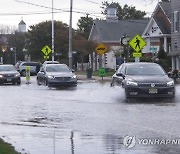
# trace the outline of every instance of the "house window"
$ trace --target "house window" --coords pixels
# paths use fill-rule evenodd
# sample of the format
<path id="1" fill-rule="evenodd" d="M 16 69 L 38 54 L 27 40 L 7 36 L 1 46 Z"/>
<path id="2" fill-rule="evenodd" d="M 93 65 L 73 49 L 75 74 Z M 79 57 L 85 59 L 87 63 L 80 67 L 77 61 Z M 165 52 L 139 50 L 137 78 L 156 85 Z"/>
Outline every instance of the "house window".
<path id="1" fill-rule="evenodd" d="M 174 13 L 174 32 L 179 32 L 179 13 L 180 12 L 176 11 Z"/>

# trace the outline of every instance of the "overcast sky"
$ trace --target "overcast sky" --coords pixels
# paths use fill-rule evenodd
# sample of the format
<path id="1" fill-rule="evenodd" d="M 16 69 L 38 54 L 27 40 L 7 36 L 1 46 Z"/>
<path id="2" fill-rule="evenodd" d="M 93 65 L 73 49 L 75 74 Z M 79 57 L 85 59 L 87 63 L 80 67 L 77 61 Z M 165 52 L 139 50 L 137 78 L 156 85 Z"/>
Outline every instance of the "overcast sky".
<path id="1" fill-rule="evenodd" d="M 1 0 L 0 11 L 0 25 L 12 25 L 17 26 L 21 19 L 23 19 L 27 25 L 27 27 L 31 25 L 37 24 L 40 22 L 53 19 L 52 18 L 51 9 L 52 5 L 52 1 L 54 1 L 54 19 L 69 24 L 69 13 L 68 11 L 70 7 L 70 0 Z M 73 26 L 75 29 L 79 18 L 83 16 L 87 13 L 89 13 L 91 17 L 96 18 L 104 18 L 101 14 L 102 9 L 100 7 L 103 1 L 106 1 L 104 0 L 73 0 Z M 119 2 L 121 6 L 122 5 L 127 4 L 130 6 L 134 6 L 139 10 L 145 11 L 150 15 L 154 9 L 156 5 L 158 0 L 155 1 L 157 2 L 151 3 L 146 1 L 152 1 L 150 0 L 110 0 L 107 2 Z"/>

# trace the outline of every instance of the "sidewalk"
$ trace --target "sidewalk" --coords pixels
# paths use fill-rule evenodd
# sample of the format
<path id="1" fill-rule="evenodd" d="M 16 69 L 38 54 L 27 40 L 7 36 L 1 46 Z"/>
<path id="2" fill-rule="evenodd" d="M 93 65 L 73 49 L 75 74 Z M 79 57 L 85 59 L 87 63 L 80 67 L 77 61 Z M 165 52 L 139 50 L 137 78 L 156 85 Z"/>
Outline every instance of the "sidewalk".
<path id="1" fill-rule="evenodd" d="M 102 77 L 96 76 L 92 76 L 92 78 L 87 78 L 87 75 L 77 75 L 77 79 L 80 80 L 92 80 L 101 81 L 111 81 L 112 78 L 110 76 L 106 77 L 103 77 L 103 80 L 102 79 Z"/>

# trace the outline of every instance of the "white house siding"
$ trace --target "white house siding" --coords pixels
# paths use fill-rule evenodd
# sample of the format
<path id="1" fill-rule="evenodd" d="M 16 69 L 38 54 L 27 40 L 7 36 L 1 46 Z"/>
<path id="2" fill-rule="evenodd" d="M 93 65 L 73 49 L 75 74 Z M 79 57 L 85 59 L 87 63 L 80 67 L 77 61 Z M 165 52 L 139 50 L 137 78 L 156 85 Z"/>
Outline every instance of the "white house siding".
<path id="1" fill-rule="evenodd" d="M 174 28 L 175 27 L 174 18 L 174 13 L 176 12 L 180 12 L 179 7 L 180 9 L 180 1 L 178 0 L 171 0 L 171 14 L 172 14 L 171 19 L 172 23 L 171 26 L 171 53 L 170 53 L 172 57 L 172 69 L 175 70 L 175 69 L 179 70 L 180 66 L 180 57 L 179 59 L 180 53 L 180 24 L 176 24 L 178 25 L 178 29 L 176 32 Z M 180 15 L 179 18 L 177 20 L 178 23 L 180 23 Z"/>

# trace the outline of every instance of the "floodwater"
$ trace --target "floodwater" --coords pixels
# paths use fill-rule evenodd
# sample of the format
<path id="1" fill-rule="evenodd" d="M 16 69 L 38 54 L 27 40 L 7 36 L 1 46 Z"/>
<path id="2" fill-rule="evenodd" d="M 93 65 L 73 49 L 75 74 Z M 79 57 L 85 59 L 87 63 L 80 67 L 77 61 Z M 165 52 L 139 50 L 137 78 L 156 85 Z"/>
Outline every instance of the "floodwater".
<path id="1" fill-rule="evenodd" d="M 110 82 L 83 81 L 79 81 L 77 88 L 69 88 L 55 89 L 36 85 L 35 77 L 32 77 L 29 85 L 25 84 L 25 78 L 22 78 L 23 81 L 21 86 L 8 85 L 0 86 L 0 93 L 1 97 L 0 106 L 0 137 L 13 145 L 16 149 L 22 153 L 35 154 L 120 154 L 142 154 L 147 153 L 163 154 L 167 153 L 178 154 L 180 150 L 179 145 L 149 145 L 144 142 L 129 149 L 123 144 L 124 138 L 127 136 L 134 136 L 138 139 L 144 139 L 148 138 L 155 139 L 175 139 L 180 137 L 179 126 L 180 128 L 179 117 L 180 109 L 179 86 L 176 87 L 177 95 L 175 102 L 171 102 L 166 100 L 135 100 L 131 102 L 126 102 L 124 98 L 124 93 L 122 89 L 118 87 L 110 87 Z"/>

